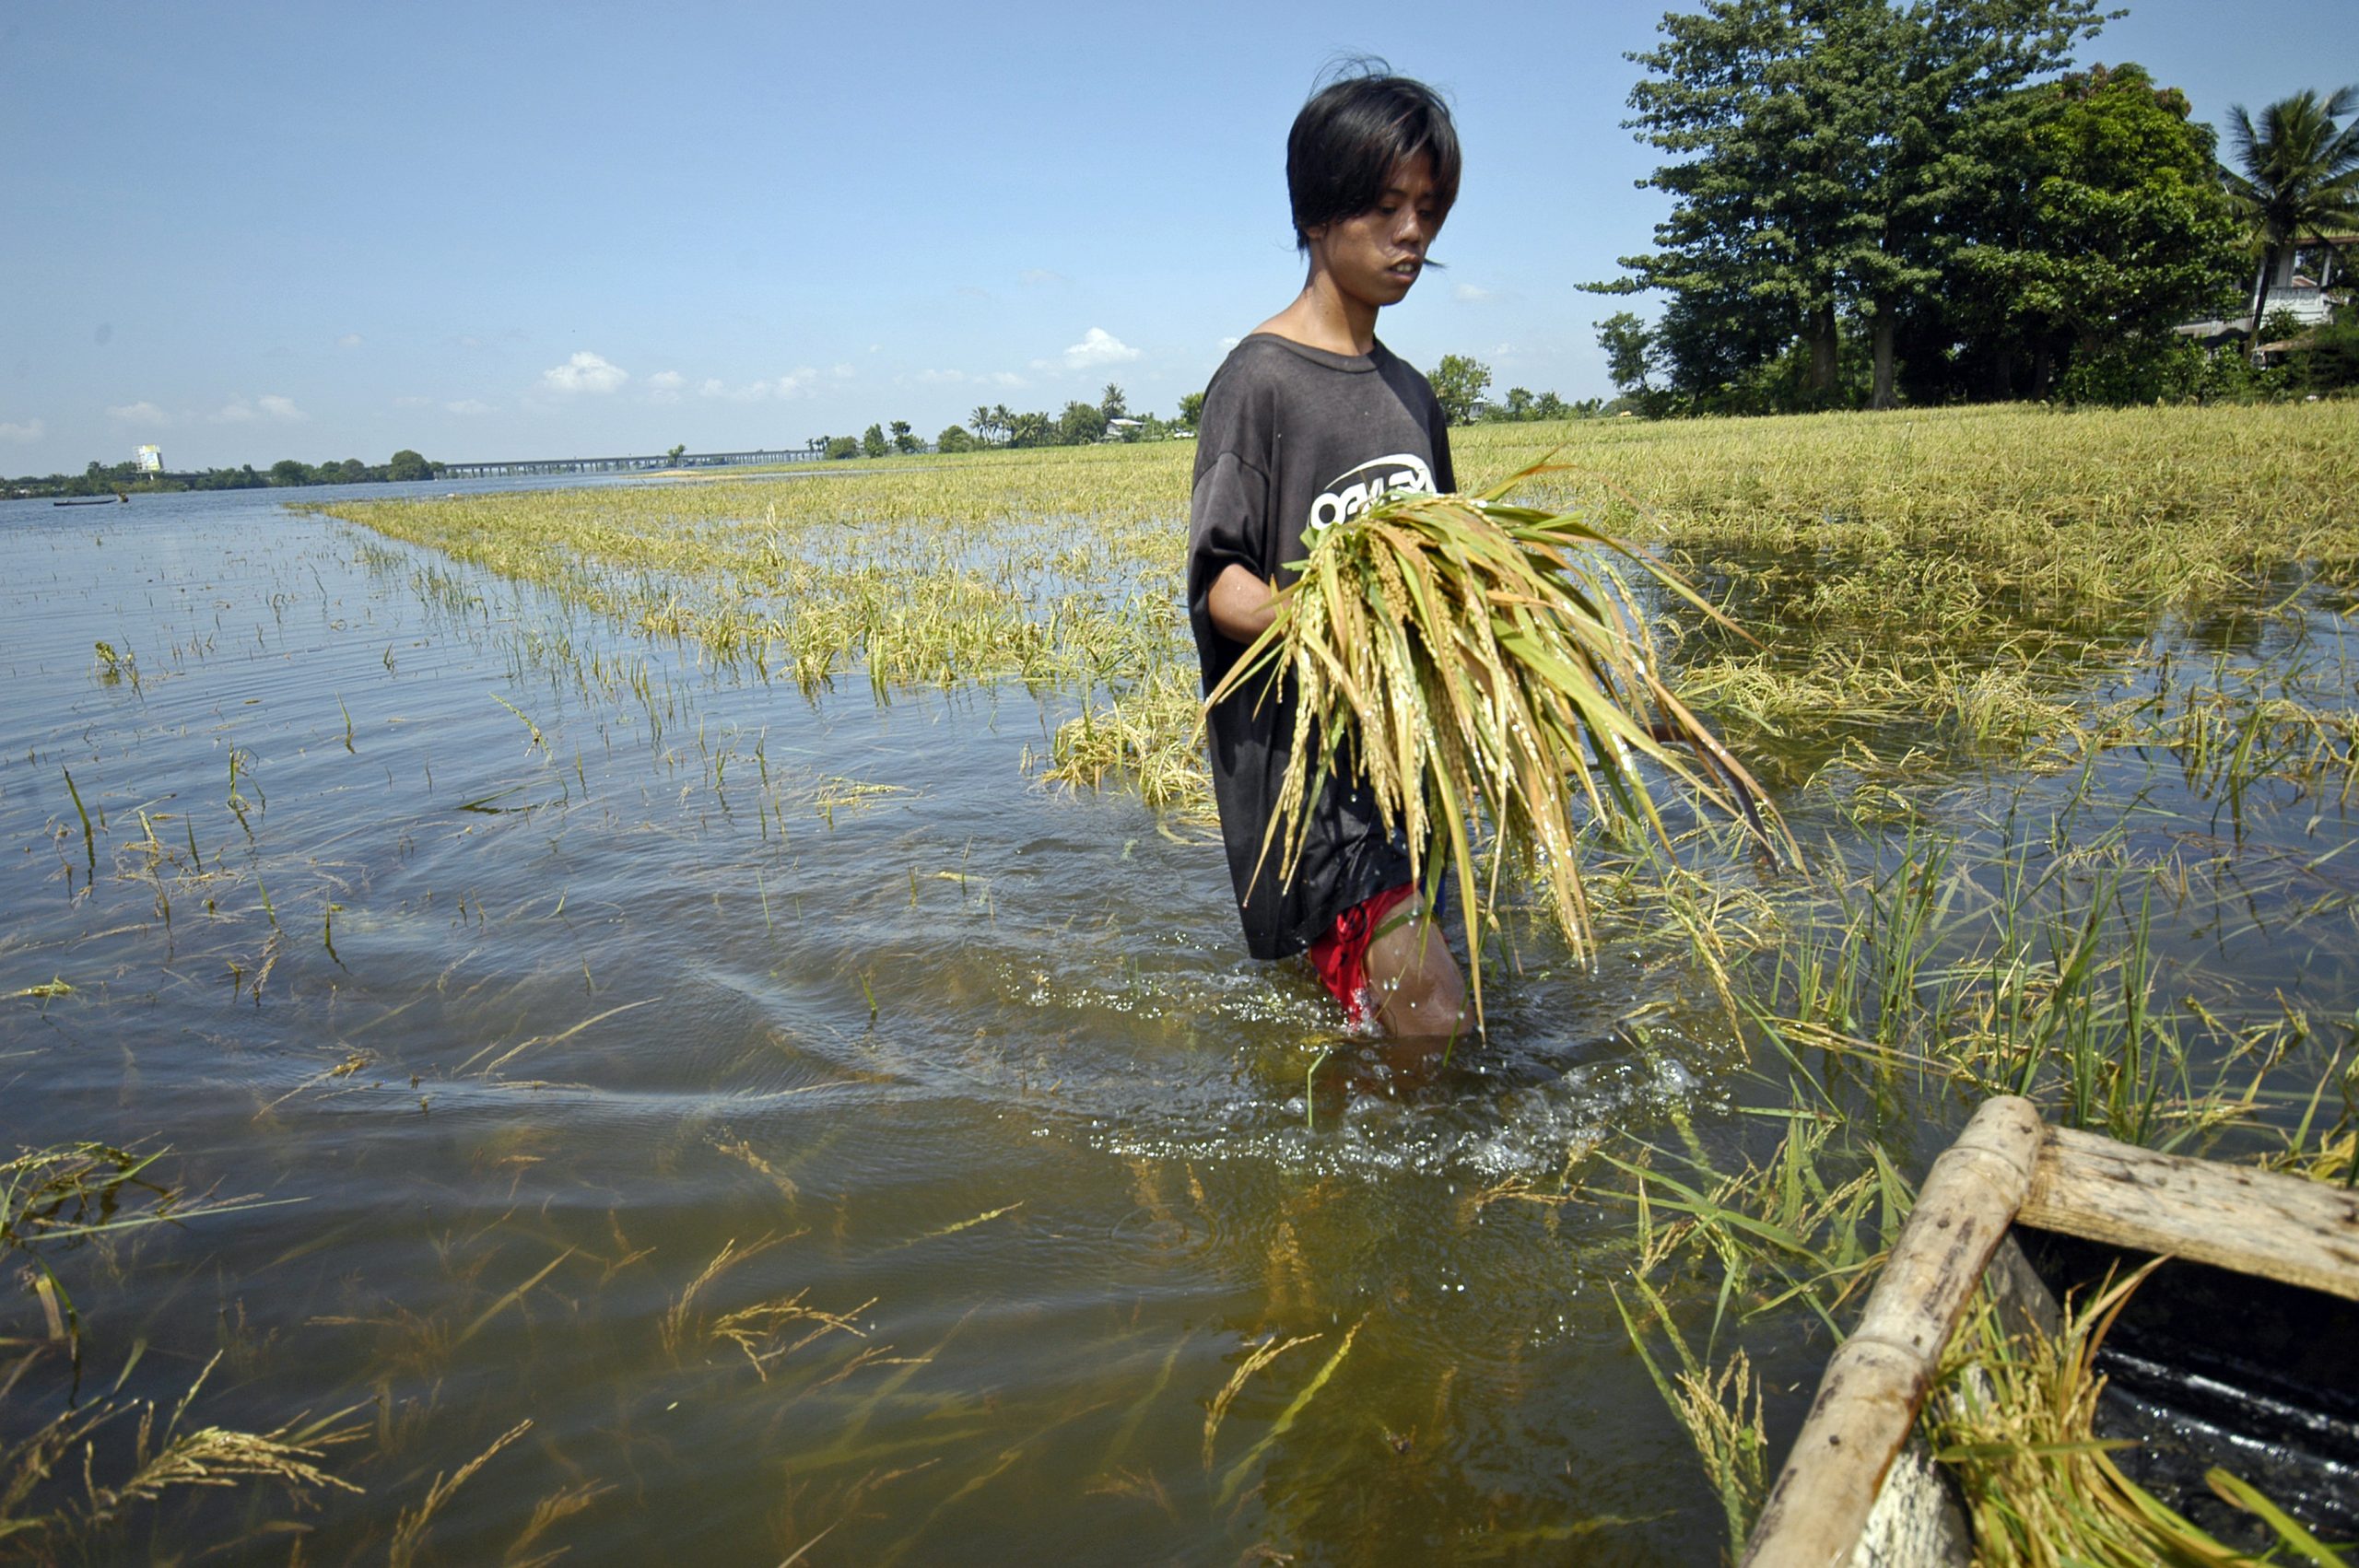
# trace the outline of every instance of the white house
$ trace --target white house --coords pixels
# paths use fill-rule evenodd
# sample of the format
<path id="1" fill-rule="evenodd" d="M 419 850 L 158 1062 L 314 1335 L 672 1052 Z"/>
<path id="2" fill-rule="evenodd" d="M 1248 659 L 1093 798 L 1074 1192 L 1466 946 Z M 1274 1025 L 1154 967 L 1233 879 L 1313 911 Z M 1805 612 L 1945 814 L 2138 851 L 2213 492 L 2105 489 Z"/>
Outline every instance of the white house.
<path id="1" fill-rule="evenodd" d="M 2359 245 L 2359 233 L 2330 236 L 2325 243 L 2288 248 L 2278 255 L 2274 275 L 2268 279 L 2264 316 L 2286 312 L 2305 330 L 2326 322 L 2349 296 L 2348 285 L 2336 283 L 2341 251 Z M 2210 343 L 2247 336 L 2253 329 L 2253 310 L 2262 300 L 2262 278 L 2258 272 L 2243 314 L 2237 317 L 2187 322 L 2173 328 L 2173 333 Z M 2306 260 L 2315 272 L 2299 267 Z"/>

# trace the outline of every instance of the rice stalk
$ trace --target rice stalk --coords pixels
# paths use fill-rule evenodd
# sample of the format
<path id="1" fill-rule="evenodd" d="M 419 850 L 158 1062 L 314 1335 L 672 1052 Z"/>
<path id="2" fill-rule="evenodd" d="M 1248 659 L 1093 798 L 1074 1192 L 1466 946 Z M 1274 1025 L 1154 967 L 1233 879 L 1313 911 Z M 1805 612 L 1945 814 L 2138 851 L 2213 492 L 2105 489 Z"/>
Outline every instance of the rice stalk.
<path id="1" fill-rule="evenodd" d="M 0 1437 L 0 1544 L 18 1537 L 44 1556 L 72 1539 L 86 1552 L 96 1545 L 99 1533 L 125 1523 L 131 1511 L 179 1488 L 227 1489 L 259 1481 L 276 1481 L 298 1511 L 313 1504 L 315 1492 L 328 1489 L 358 1495 L 363 1489 L 320 1468 L 329 1448 L 356 1440 L 361 1429 L 338 1424 L 352 1409 L 261 1433 L 213 1426 L 182 1433 L 179 1425 L 220 1357 L 217 1352 L 160 1422 L 155 1402 L 119 1403 L 110 1398 L 59 1412 L 19 1437 Z M 138 1415 L 123 1478 L 111 1485 L 100 1480 L 100 1430 L 135 1409 Z M 61 1496 L 36 1511 L 54 1482 L 64 1491 L 78 1472 L 81 1496 Z M 27 1357 L 0 1378 L 1 1401 L 29 1363 Z"/>
<path id="2" fill-rule="evenodd" d="M 410 1568 L 434 1517 L 458 1490 L 499 1452 L 528 1432 L 534 1422 L 528 1417 L 495 1440 L 485 1450 L 452 1473 L 438 1472 L 426 1495 L 415 1508 L 403 1510 L 398 1515 L 388 1551 L 389 1568 Z"/>
<path id="3" fill-rule="evenodd" d="M 698 1303 L 703 1293 L 730 1270 L 792 1237 L 771 1233 L 741 1250 L 734 1237 L 728 1240 L 709 1264 L 687 1283 L 664 1314 L 659 1324 L 660 1339 L 666 1351 L 676 1356 L 684 1352 L 695 1337 L 694 1331 L 705 1319 Z"/>
<path id="4" fill-rule="evenodd" d="M 1657 765 L 1685 789 L 1733 814 L 1760 791 L 1748 774 L 1659 678 L 1659 660 L 1615 559 L 1625 561 L 1710 619 L 1726 621 L 1672 573 L 1576 516 L 1508 504 L 1499 497 L 1543 464 L 1480 495 L 1396 494 L 1318 536 L 1297 579 L 1276 595 L 1274 620 L 1206 699 L 1208 707 L 1260 685 L 1248 699 L 1269 702 L 1279 680 L 1293 685 L 1297 737 L 1262 853 L 1278 850 L 1280 875 L 1291 878 L 1307 837 L 1312 807 L 1330 779 L 1356 775 L 1369 785 L 1385 828 L 1405 836 L 1413 873 L 1430 895 L 1445 867 L 1455 872 L 1472 954 L 1480 954 L 1501 866 L 1513 860 L 1541 872 L 1559 925 L 1578 958 L 1592 950 L 1590 911 L 1579 875 L 1574 802 L 1601 824 L 1635 824 L 1666 850 L 1671 842 L 1638 759 Z M 1489 885 L 1479 883 L 1473 841 L 1485 820 L 1493 832 Z M 1478 1028 L 1484 1016 L 1479 961 L 1471 978 Z"/>
<path id="5" fill-rule="evenodd" d="M 502 1568 L 544 1568 L 565 1554 L 566 1548 L 536 1552 L 532 1550 L 552 1527 L 585 1510 L 616 1488 L 611 1483 L 585 1481 L 563 1487 L 537 1501 L 524 1529 L 511 1544 L 502 1559 Z"/>
<path id="6" fill-rule="evenodd" d="M 1666 1373 L 1650 1348 L 1644 1323 L 1634 1316 L 1616 1288 L 1611 1291 L 1625 1331 L 1659 1394 L 1687 1433 L 1721 1504 L 1731 1556 L 1740 1557 L 1763 1500 L 1767 1437 L 1763 1410 L 1763 1386 L 1745 1352 L 1739 1349 L 1714 1373 L 1696 1353 L 1678 1328 L 1666 1301 L 1643 1275 L 1631 1281 L 1635 1292 L 1662 1328 L 1681 1363 L 1675 1376 Z"/>
<path id="7" fill-rule="evenodd" d="M 2209 1535 L 2125 1475 L 2111 1457 L 2125 1442 L 2096 1437 L 2093 1422 L 2105 1379 L 2094 1370 L 2097 1350 L 2130 1296 L 2161 1260 L 2157 1259 L 2068 1310 L 2056 1336 L 2001 1337 L 1987 1303 L 1966 1330 L 1954 1335 L 1928 1415 L 1939 1460 L 1952 1468 L 1967 1502 L 1979 1562 L 1989 1568 L 2059 1568 L 2064 1564 L 2128 1568 L 2156 1564 L 2198 1568 L 2276 1561 L 2236 1550 Z M 2250 1485 L 2217 1469 L 2209 1478 L 2215 1491 L 2267 1523 L 2281 1543 L 2305 1558 L 2316 1542 Z"/>
<path id="8" fill-rule="evenodd" d="M 1296 1396 L 1248 1453 L 1233 1466 L 1221 1485 L 1215 1504 L 1215 1509 L 1225 1508 L 1271 1448 L 1290 1430 L 1303 1410 L 1332 1378 L 1352 1349 L 1356 1335 L 1367 1320 L 1365 1316 L 1346 1330 L 1341 1342 L 1320 1370 Z"/>
<path id="9" fill-rule="evenodd" d="M 1292 1349 L 1321 1338 L 1316 1334 L 1293 1337 L 1281 1340 L 1273 1334 L 1253 1347 L 1208 1407 L 1203 1439 L 1203 1462 L 1207 1475 L 1213 1469 L 1216 1435 L 1230 1405 L 1252 1375 Z"/>

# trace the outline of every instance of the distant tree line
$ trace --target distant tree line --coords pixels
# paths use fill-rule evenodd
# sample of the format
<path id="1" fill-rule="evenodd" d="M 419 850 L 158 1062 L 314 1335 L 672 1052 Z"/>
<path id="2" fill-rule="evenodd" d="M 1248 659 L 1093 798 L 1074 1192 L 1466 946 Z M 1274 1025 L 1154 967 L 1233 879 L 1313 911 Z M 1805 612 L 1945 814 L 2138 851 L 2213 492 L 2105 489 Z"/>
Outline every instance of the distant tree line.
<path id="1" fill-rule="evenodd" d="M 1590 417 L 1614 410 L 1598 398 L 1567 403 L 1552 390 L 1535 393 L 1521 386 L 1510 387 L 1496 403 L 1486 397 L 1494 377 L 1489 368 L 1469 356 L 1445 355 L 1427 378 L 1449 424 L 1540 421 Z"/>
<path id="2" fill-rule="evenodd" d="M 278 461 L 267 472 L 267 482 L 274 486 L 299 486 L 413 481 L 438 477 L 443 467 L 407 449 L 395 452 L 385 465 L 367 465 L 353 458 L 311 465 L 291 458 Z"/>
<path id="3" fill-rule="evenodd" d="M 1631 91 L 1632 130 L 1671 158 L 1647 181 L 1674 198 L 1650 252 L 1622 258 L 1625 275 L 1590 286 L 1603 294 L 1657 290 L 1668 304 L 1651 327 L 1625 310 L 1597 323 L 1616 384 L 1653 412 L 1743 412 L 2051 395 L 2115 402 L 2262 389 L 2254 349 L 2270 340 L 2265 292 L 2279 258 L 2359 227 L 2359 128 L 2334 124 L 2359 99 L 2306 93 L 2270 107 L 2256 125 L 2239 107 L 2230 122 L 2237 170 L 2222 167 L 2213 129 L 2191 119 L 2187 97 L 2130 63 L 2068 74 L 2074 48 L 2102 26 L 2101 0 L 1706 0 L 1700 11 L 1665 15 L 1659 46 L 1629 57 L 1648 73 Z M 2193 320 L 2248 317 L 2242 352 L 2213 356 L 2170 328 Z M 2330 375 L 2350 348 L 2328 344 L 2277 380 Z"/>
<path id="4" fill-rule="evenodd" d="M 1 482 L 11 495 L 71 497 L 138 492 L 203 491 L 341 484 L 414 481 L 439 477 L 444 466 L 405 448 L 382 464 L 366 464 L 356 459 L 334 460 L 314 465 L 288 457 L 259 472 L 252 464 L 170 474 L 149 474 L 131 460 L 109 465 L 92 460 L 82 474 L 26 476 Z"/>
<path id="5" fill-rule="evenodd" d="M 997 447 L 1026 448 L 1087 445 L 1108 440 L 1133 441 L 1160 439 L 1191 432 L 1202 407 L 1202 393 L 1182 396 L 1178 417 L 1167 420 L 1151 413 L 1132 415 L 1122 388 L 1109 382 L 1095 404 L 1074 399 L 1059 413 L 1013 411 L 1005 404 L 976 406 L 964 424 L 946 427 L 933 442 L 934 451 L 954 453 Z M 874 458 L 927 450 L 908 421 L 872 424 L 862 436 L 815 436 L 807 444 L 813 451 L 827 459 Z"/>
<path id="6" fill-rule="evenodd" d="M 1013 411 L 1005 404 L 976 406 L 964 424 L 946 427 L 933 442 L 934 451 L 955 453 L 991 449 L 1076 446 L 1109 441 L 1140 442 L 1191 436 L 1201 420 L 1204 395 L 1201 391 L 1180 396 L 1175 416 L 1168 419 L 1152 413 L 1132 414 L 1123 388 L 1109 383 L 1095 404 L 1074 399 L 1059 413 Z M 1567 419 L 1618 411 L 1619 406 L 1592 399 L 1570 404 L 1555 393 L 1511 386 L 1497 402 L 1487 398 L 1492 371 L 1468 356 L 1447 355 L 1430 378 L 1450 423 Z M 906 421 L 871 425 L 862 436 L 822 436 L 810 439 L 809 449 L 826 459 L 874 458 L 927 450 Z"/>

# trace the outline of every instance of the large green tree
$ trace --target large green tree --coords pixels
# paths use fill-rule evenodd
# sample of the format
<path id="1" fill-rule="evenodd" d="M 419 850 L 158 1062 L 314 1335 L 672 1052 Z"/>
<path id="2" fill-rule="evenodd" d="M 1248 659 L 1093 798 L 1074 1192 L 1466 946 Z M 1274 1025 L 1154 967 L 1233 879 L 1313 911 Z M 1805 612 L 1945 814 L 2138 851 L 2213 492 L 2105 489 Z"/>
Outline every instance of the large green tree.
<path id="1" fill-rule="evenodd" d="M 1976 179 L 1969 130 L 1985 109 L 2027 81 L 2069 64 L 2071 47 L 2099 26 L 2098 0 L 1946 0 L 1938 6 L 1878 0 L 1707 0 L 1702 11 L 1665 15 L 1661 45 L 1630 57 L 1650 73 L 1631 92 L 1632 129 L 1672 157 L 1648 181 L 1674 197 L 1673 213 L 1656 228 L 1656 252 L 1623 259 L 1630 275 L 1604 291 L 1663 288 L 1674 297 L 1661 333 L 1678 384 L 1692 394 L 1717 394 L 1800 342 L 1805 365 L 1802 398 L 1823 404 L 1836 395 L 1841 315 L 1866 321 L 1873 342 L 1873 402 L 1892 402 L 1896 318 L 1905 304 L 1937 291 L 1956 237 L 1956 207 Z"/>
<path id="2" fill-rule="evenodd" d="M 1648 377 L 1657 368 L 1659 350 L 1653 335 L 1636 313 L 1624 310 L 1593 323 L 1598 330 L 1598 343 L 1607 356 L 1609 375 L 1616 389 L 1625 393 L 1645 394 L 1651 391 Z"/>
<path id="3" fill-rule="evenodd" d="M 1056 421 L 1055 444 L 1067 445 L 1089 444 L 1099 439 L 1107 431 L 1109 417 L 1101 406 L 1074 400 L 1069 402 Z"/>
<path id="4" fill-rule="evenodd" d="M 1493 378 L 1490 369 L 1469 356 L 1446 355 L 1427 378 L 1449 425 L 1472 424 Z"/>
<path id="5" fill-rule="evenodd" d="M 2359 227 L 2359 121 L 2340 126 L 2335 122 L 2359 107 L 2359 88 L 2345 86 L 2322 101 L 2309 89 L 2266 106 L 2257 124 L 2240 104 L 2231 109 L 2228 133 L 2238 168 L 2222 170 L 2222 178 L 2261 258 L 2248 343 L 2257 354 L 2269 292 L 2281 261 L 2305 240 L 2316 240 Z"/>
<path id="6" fill-rule="evenodd" d="M 2212 132 L 2189 117 L 2189 100 L 2176 88 L 2157 88 L 2142 66 L 2124 63 L 2025 90 L 1992 123 L 2004 127 L 2006 148 L 1989 155 L 1997 177 L 1973 207 L 1978 216 L 1947 264 L 1941 315 L 1951 339 L 1970 342 L 1990 392 L 2013 390 L 2012 367 L 2029 356 L 2033 379 L 2025 390 L 2040 396 L 2068 360 L 2129 349 L 2158 339 L 2170 325 L 2221 306 L 2236 267 L 2236 224 L 2215 177 Z"/>

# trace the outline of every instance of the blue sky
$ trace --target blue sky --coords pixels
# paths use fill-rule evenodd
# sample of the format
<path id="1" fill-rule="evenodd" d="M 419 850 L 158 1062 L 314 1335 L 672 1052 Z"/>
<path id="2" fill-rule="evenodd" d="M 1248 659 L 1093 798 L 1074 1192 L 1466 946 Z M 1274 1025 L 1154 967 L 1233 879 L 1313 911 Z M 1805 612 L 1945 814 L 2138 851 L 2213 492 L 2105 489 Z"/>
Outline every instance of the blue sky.
<path id="1" fill-rule="evenodd" d="M 1416 365 L 1471 352 L 1509 384 L 1579 397 L 1610 393 L 1591 323 L 1615 303 L 1577 290 L 1647 243 L 1665 199 L 1633 187 L 1656 160 L 1618 124 L 1662 0 L 1482 5 L 898 6 L 124 5 L 18 1 L 0 25 L 0 474 L 72 471 L 157 441 L 172 467 L 387 455 L 400 446 L 452 460 L 779 446 L 904 417 L 928 437 L 982 402 L 1050 410 L 1119 382 L 1135 408 L 1167 412 L 1206 380 L 1230 339 L 1285 304 L 1299 283 L 1282 179 L 1285 128 L 1323 63 L 1344 52 L 1375 52 L 1451 94 L 1469 156 L 1462 196 L 1435 253 L 1450 264 L 1384 317 L 1382 335 Z M 2264 23 L 2211 0 L 2131 0 L 2083 60 L 2137 60 L 2190 94 L 2199 119 L 2359 77 L 2359 2 L 2272 0 Z"/>

